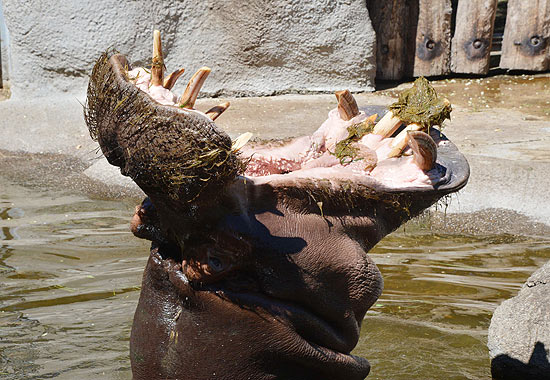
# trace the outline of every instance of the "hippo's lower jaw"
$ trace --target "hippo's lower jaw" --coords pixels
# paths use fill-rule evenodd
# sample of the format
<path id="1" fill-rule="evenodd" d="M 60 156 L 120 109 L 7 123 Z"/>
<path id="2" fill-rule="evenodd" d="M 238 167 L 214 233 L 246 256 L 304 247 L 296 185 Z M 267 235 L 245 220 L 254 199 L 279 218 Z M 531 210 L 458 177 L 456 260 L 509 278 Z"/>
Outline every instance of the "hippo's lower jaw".
<path id="1" fill-rule="evenodd" d="M 131 349 L 132 369 L 135 379 L 165 378 L 222 379 L 363 379 L 369 374 L 370 366 L 367 360 L 350 354 L 358 339 L 359 325 L 355 317 L 347 318 L 345 326 L 337 326 L 343 323 L 324 320 L 314 312 L 298 304 L 256 291 L 244 291 L 222 289 L 217 286 L 191 285 L 182 274 L 180 265 L 171 259 L 163 259 L 157 249 L 153 249 L 145 272 L 139 305 L 135 315 L 131 338 Z"/>
<path id="2" fill-rule="evenodd" d="M 174 106 L 168 90 L 182 70 L 163 80 L 163 64 L 157 39 L 150 78 L 136 77 L 125 56 L 105 54 L 96 63 L 89 83 L 86 119 L 92 137 L 96 138 L 109 162 L 120 167 L 122 173 L 132 178 L 150 197 L 138 209 L 131 225 L 135 235 L 154 241 L 144 275 L 139 303 L 135 314 L 130 344 L 133 377 L 137 379 L 364 379 L 370 370 L 367 360 L 349 354 L 358 342 L 361 323 L 365 314 L 380 295 L 383 283 L 379 270 L 366 254 L 380 239 L 445 195 L 465 186 L 469 173 L 467 162 L 454 146 L 434 129 L 431 136 L 406 132 L 414 156 L 395 159 L 384 140 L 369 133 L 370 123 L 358 110 L 350 94 L 338 92 L 339 106 L 315 134 L 282 145 L 247 148 L 232 143 L 230 138 L 213 123 L 220 110 L 211 110 L 204 114 L 191 110 L 198 91 L 194 83 L 200 83 L 208 71 L 204 69 L 192 78 L 190 88 Z M 406 180 L 393 174 L 406 167 Z M 151 79 L 151 86 L 139 86 Z"/>

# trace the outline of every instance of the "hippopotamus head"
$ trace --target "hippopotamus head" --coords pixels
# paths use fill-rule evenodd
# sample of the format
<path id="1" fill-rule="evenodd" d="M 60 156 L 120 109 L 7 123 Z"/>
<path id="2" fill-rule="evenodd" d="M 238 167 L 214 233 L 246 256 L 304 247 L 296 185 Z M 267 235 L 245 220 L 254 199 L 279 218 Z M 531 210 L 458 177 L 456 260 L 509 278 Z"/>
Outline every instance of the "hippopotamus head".
<path id="1" fill-rule="evenodd" d="M 378 269 L 367 253 L 380 239 L 446 195 L 463 187 L 469 176 L 468 164 L 453 144 L 433 127 L 429 134 L 407 133 L 407 140 L 413 154 L 390 158 L 391 143 L 394 139 L 356 130 L 366 127 L 371 133 L 374 120 L 358 110 L 349 93 L 338 93 L 339 106 L 330 112 L 328 120 L 312 135 L 287 141 L 242 145 L 244 137 L 234 142 L 215 125 L 216 110 L 203 113 L 193 110 L 194 99 L 165 104 L 150 90 L 141 88 L 128 61 L 120 54 L 104 54 L 95 66 L 89 85 L 86 119 L 93 138 L 97 138 L 106 158 L 142 188 L 149 197 L 137 208 L 131 226 L 135 235 L 153 241 L 134 320 L 130 343 L 132 370 L 135 379 L 169 378 L 174 379 L 364 379 L 371 369 L 366 359 L 352 355 L 365 314 L 380 295 L 384 284 Z"/>

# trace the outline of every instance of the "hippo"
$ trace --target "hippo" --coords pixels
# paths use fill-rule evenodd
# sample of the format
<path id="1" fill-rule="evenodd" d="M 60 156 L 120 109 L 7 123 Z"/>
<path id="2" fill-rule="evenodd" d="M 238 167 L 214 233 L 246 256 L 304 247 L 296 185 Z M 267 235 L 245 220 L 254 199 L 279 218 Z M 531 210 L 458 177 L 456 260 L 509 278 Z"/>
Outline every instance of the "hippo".
<path id="1" fill-rule="evenodd" d="M 247 135 L 234 141 L 213 122 L 228 107 L 227 103 L 204 113 L 193 109 L 198 89 L 210 70 L 203 68 L 194 76 L 181 100 L 169 92 L 174 77 L 163 78 L 164 65 L 157 36 L 151 72 L 133 68 L 124 56 L 109 50 L 98 59 L 91 75 L 85 117 L 91 136 L 97 140 L 106 159 L 132 179 L 148 195 L 132 216 L 131 229 L 136 236 L 152 241 L 131 332 L 130 355 L 133 379 L 365 379 L 371 369 L 367 359 L 351 354 L 357 343 L 366 312 L 380 296 L 384 285 L 381 273 L 367 252 L 388 234 L 447 195 L 466 186 L 470 167 L 462 154 L 436 127 L 424 132 L 406 131 L 406 146 L 397 158 L 389 154 L 392 137 L 372 134 L 376 119 L 359 110 L 349 91 L 337 92 L 338 104 L 315 134 L 285 141 L 246 143 Z"/>

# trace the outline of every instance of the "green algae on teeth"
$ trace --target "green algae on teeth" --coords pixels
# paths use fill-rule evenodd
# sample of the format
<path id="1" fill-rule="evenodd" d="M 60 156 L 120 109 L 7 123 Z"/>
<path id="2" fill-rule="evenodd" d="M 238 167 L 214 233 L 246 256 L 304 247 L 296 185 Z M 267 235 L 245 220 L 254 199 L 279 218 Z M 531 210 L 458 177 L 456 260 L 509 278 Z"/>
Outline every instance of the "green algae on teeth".
<path id="1" fill-rule="evenodd" d="M 436 126 L 441 126 L 446 119 L 450 119 L 450 115 L 452 110 L 451 104 L 447 98 L 437 96 L 437 93 L 426 78 L 420 77 L 414 82 L 413 87 L 402 92 L 399 96 L 399 100 L 390 106 L 390 111 L 408 126 L 397 135 L 391 145 L 392 149 L 387 157 L 399 157 L 408 144 L 407 134 L 408 131 L 418 131 L 429 132 L 429 128 Z"/>
<path id="2" fill-rule="evenodd" d="M 378 115 L 374 114 L 361 123 L 353 124 L 347 128 L 348 136 L 344 139 L 338 142 L 335 146 L 335 150 L 332 154 L 337 157 L 342 165 L 348 164 L 356 160 L 362 159 L 359 148 L 354 144 L 368 133 L 372 133 L 374 126 L 374 122 Z"/>
<path id="3" fill-rule="evenodd" d="M 441 125 L 445 119 L 450 119 L 450 114 L 452 110 L 450 102 L 445 98 L 438 96 L 436 91 L 425 77 L 419 77 L 410 89 L 402 91 L 398 97 L 398 101 L 389 106 L 389 110 L 377 124 L 374 129 L 373 133 L 387 137 L 391 136 L 399 127 L 403 123 L 408 124 L 418 124 L 417 130 L 426 130 L 435 125 Z"/>
<path id="4" fill-rule="evenodd" d="M 422 126 L 422 130 L 427 130 L 431 127 L 437 125 L 442 125 L 445 119 L 450 119 L 452 108 L 450 102 L 445 98 L 438 96 L 436 91 L 426 78 L 420 76 L 410 89 L 405 90 L 400 93 L 398 100 L 389 107 L 393 114 L 398 117 L 404 124 L 418 124 Z"/>

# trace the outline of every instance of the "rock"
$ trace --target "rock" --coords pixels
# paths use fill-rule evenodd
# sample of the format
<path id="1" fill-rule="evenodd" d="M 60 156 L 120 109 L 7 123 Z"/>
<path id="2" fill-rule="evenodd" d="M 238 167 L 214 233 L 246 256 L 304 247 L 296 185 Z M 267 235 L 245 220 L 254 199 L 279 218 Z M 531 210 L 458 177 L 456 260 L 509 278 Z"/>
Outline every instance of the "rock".
<path id="1" fill-rule="evenodd" d="M 82 94 L 86 86 L 91 68 L 101 52 L 112 46 L 129 57 L 130 61 L 147 64 L 152 47 L 152 28 L 160 30 L 163 36 L 163 49 L 166 53 L 165 62 L 169 71 L 183 67 L 187 70 L 184 76 L 188 79 L 200 66 L 207 65 L 213 69 L 203 91 L 209 95 L 261 95 L 292 92 L 325 92 L 348 88 L 353 91 L 372 90 L 375 72 L 375 36 L 364 0 L 349 0 L 345 1 L 319 0 L 309 2 L 290 0 L 263 1 L 255 0 L 244 2 L 232 0 L 222 2 L 213 0 L 197 1 L 128 1 L 102 0 L 87 2 L 71 0 L 61 4 L 46 0 L 12 0 L 4 2 L 4 12 L 10 37 L 11 68 L 10 79 L 13 96 L 44 96 L 59 92 Z M 180 79 L 175 92 L 182 93 L 186 82 Z"/>
<path id="2" fill-rule="evenodd" d="M 550 379 L 550 262 L 548 262 L 528 279 L 517 296 L 502 303 L 494 312 L 489 330 L 488 345 L 492 362 L 491 367 L 493 378 L 497 380 L 512 379 L 516 380 L 527 379 L 534 379 L 541 380 Z"/>

